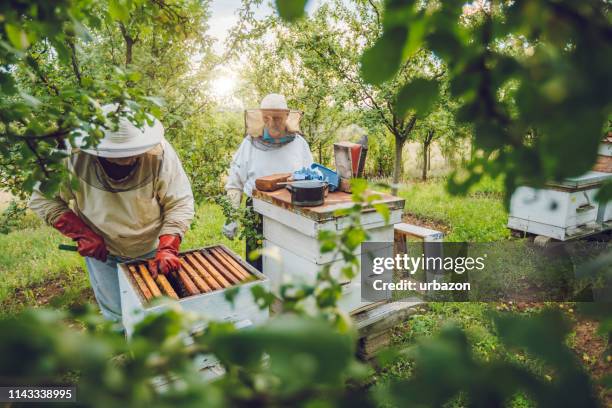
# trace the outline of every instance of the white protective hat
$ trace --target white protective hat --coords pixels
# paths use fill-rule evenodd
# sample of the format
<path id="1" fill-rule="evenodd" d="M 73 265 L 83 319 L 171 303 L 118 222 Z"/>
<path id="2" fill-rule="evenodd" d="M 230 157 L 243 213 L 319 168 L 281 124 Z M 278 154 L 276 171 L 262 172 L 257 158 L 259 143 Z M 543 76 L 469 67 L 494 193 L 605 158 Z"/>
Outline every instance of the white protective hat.
<path id="1" fill-rule="evenodd" d="M 289 110 L 286 100 L 284 96 L 280 94 L 271 93 L 265 96 L 262 100 L 260 104 L 260 109 L 271 110 Z"/>
<path id="2" fill-rule="evenodd" d="M 105 129 L 103 137 L 97 146 L 89 148 L 81 148 L 82 151 L 97 156 L 107 158 L 120 158 L 140 155 L 150 150 L 163 141 L 164 129 L 161 123 L 155 117 L 152 127 L 145 122 L 142 129 L 138 128 L 128 119 L 120 116 L 117 131 Z M 102 105 L 102 109 L 105 115 L 117 109 L 117 104 Z M 76 145 L 81 146 L 85 144 L 84 135 L 76 139 Z"/>

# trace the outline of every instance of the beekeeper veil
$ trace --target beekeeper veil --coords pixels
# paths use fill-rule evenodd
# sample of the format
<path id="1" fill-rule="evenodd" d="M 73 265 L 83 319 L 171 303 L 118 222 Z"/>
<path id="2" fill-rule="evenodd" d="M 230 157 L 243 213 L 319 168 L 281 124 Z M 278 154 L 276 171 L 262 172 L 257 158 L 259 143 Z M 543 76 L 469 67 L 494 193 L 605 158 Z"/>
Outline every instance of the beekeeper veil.
<path id="1" fill-rule="evenodd" d="M 288 108 L 285 97 L 279 94 L 268 94 L 262 100 L 259 109 L 249 109 L 245 111 L 245 121 L 246 133 L 251 136 L 252 143 L 259 149 L 266 150 L 278 148 L 294 140 L 296 134 L 301 134 L 299 125 L 302 116 L 302 112 Z"/>

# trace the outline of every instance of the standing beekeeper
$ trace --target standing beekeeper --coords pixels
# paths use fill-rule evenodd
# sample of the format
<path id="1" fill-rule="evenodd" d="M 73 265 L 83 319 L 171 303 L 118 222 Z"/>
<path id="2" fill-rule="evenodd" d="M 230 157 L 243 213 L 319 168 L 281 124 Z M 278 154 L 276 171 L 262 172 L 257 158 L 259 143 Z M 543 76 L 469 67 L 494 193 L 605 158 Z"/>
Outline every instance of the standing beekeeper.
<path id="1" fill-rule="evenodd" d="M 234 155 L 225 187 L 228 199 L 235 208 L 239 208 L 243 192 L 247 197 L 247 206 L 252 206 L 252 192 L 255 187 L 255 180 L 260 177 L 280 173 L 289 173 L 311 165 L 313 161 L 312 155 L 307 142 L 300 134 L 299 124 L 301 117 L 301 112 L 289 109 L 285 97 L 279 94 L 269 94 L 262 99 L 259 109 L 252 109 L 245 111 L 246 136 L 237 151 Z M 237 221 L 228 219 L 223 228 L 224 235 L 230 239 L 234 239 L 237 229 Z M 248 255 L 254 249 L 247 240 L 246 252 L 249 263 L 261 271 L 261 258 L 252 261 Z M 258 233 L 261 233 L 261 223 L 258 227 Z"/>
<path id="2" fill-rule="evenodd" d="M 121 115 L 116 130 L 104 130 L 104 136 L 96 147 L 72 149 L 67 160 L 67 167 L 77 181 L 77 188 L 63 186 L 55 198 L 47 198 L 38 189 L 33 192 L 29 206 L 44 220 L 66 236 L 76 241 L 79 254 L 84 256 L 91 284 L 102 313 L 108 320 L 121 321 L 121 310 L 117 264 L 130 260 L 151 258 L 148 266 L 155 278 L 158 273 L 167 274 L 178 269 L 180 265 L 178 255 L 180 243 L 194 216 L 194 202 L 190 184 L 177 155 L 171 146 L 164 138 L 164 128 L 156 118 L 152 126 L 145 124 L 142 129 L 133 124 L 125 117 Z M 117 110 L 117 105 L 106 105 L 102 109 L 106 115 Z"/>

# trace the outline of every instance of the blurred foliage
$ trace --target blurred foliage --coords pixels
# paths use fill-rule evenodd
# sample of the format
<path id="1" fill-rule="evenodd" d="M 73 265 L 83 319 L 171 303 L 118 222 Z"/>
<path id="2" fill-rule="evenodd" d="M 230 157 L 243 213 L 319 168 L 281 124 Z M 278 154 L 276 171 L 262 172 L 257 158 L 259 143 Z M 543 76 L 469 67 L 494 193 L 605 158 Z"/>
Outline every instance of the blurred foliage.
<path id="1" fill-rule="evenodd" d="M 22 221 L 25 217 L 27 209 L 27 203 L 13 199 L 9 203 L 8 205 L 0 215 L 0 233 L 6 234 L 21 226 L 22 225 Z"/>
<path id="2" fill-rule="evenodd" d="M 241 206 L 236 209 L 226 195 L 219 195 L 215 197 L 215 203 L 220 206 L 226 223 L 233 221 L 237 221 L 239 230 L 237 237 L 240 241 L 244 240 L 247 244 L 247 248 L 257 248 L 262 246 L 263 236 L 257 229 L 261 222 L 261 215 L 253 210 L 253 206 Z M 259 254 L 245 254 L 246 257 L 259 257 Z"/>
<path id="3" fill-rule="evenodd" d="M 220 176 L 227 160 L 223 155 L 235 142 L 235 128 L 233 122 L 223 123 L 210 115 L 215 108 L 207 94 L 207 84 L 217 62 L 210 49 L 212 41 L 206 34 L 208 14 L 208 1 L 194 0 L 98 0 L 49 2 L 41 1 L 7 1 L 0 6 L 0 87 L 0 179 L 2 186 L 16 195 L 26 196 L 38 180 L 42 191 L 51 195 L 68 176 L 62 161 L 67 155 L 63 149 L 81 133 L 85 133 L 89 144 L 95 144 L 102 137 L 104 129 L 113 129 L 118 116 L 112 114 L 106 119 L 99 108 L 102 104 L 117 103 L 130 109 L 120 113 L 139 125 L 152 119 L 146 113 L 158 116 L 165 128 L 165 137 L 176 145 L 180 156 L 184 156 L 199 199 L 210 190 L 219 192 Z M 190 61 L 199 60 L 195 67 Z"/>
<path id="4" fill-rule="evenodd" d="M 469 3 L 457 0 L 441 1 L 385 0 L 384 11 L 376 14 L 382 19 L 382 34 L 361 55 L 361 74 L 368 83 L 378 86 L 394 82 L 395 75 L 402 72 L 406 63 L 417 58 L 426 46 L 432 53 L 432 58 L 443 66 L 450 85 L 450 96 L 461 103 L 457 120 L 472 127 L 479 154 L 466 166 L 467 172 L 457 173 L 448 185 L 453 193 L 464 193 L 486 173 L 494 178 L 503 173 L 507 197 L 518 184 L 542 185 L 546 181 L 581 175 L 592 168 L 610 111 L 611 97 L 609 59 L 612 49 L 609 4 L 598 0 L 580 1 L 480 1 Z M 426 78 L 409 82 L 396 89 L 399 119 L 407 109 L 425 110 L 434 103 L 437 93 L 433 84 Z M 289 20 L 295 19 L 296 14 L 279 7 L 280 15 Z"/>
<path id="5" fill-rule="evenodd" d="M 130 343 L 91 310 L 74 310 L 68 314 L 38 309 L 0 320 L 0 328 L 4 334 L 0 342 L 0 379 L 3 384 L 18 385 L 76 383 L 78 402 L 84 406 L 114 407 L 165 406 L 311 406 L 325 401 L 325 406 L 376 406 L 380 404 L 400 406 L 442 406 L 460 397 L 467 406 L 484 407 L 507 405 L 516 395 L 523 395 L 538 406 L 553 407 L 596 407 L 594 385 L 564 341 L 569 327 L 557 311 L 547 311 L 535 316 L 497 315 L 495 323 L 504 347 L 529 354 L 544 365 L 548 374 L 540 375 L 514 362 L 493 358 L 483 361 L 473 356 L 470 343 L 462 331 L 452 326 L 414 346 L 391 349 L 379 354 L 378 360 L 382 367 L 404 357 L 414 363 L 413 374 L 407 379 L 393 379 L 370 386 L 364 381 L 371 371 L 354 357 L 355 332 L 334 330 L 326 319 L 284 314 L 260 326 L 237 330 L 230 323 L 203 322 L 170 306 L 166 312 L 147 316 L 138 326 Z M 226 370 L 226 375 L 212 382 L 206 382 L 198 371 L 198 363 L 204 355 L 214 355 Z M 191 326 L 206 323 L 206 329 L 187 336 Z M 67 317 L 86 329 L 71 328 L 64 323 Z"/>
<path id="6" fill-rule="evenodd" d="M 383 401 L 400 406 L 441 406 L 459 396 L 466 406 L 479 407 L 506 406 L 518 393 L 526 396 L 538 406 L 549 407 L 594 407 L 600 405 L 595 397 L 593 385 L 588 376 L 580 366 L 578 358 L 562 341 L 569 334 L 569 325 L 558 311 L 544 311 L 534 316 L 522 316 L 509 314 L 497 315 L 494 320 L 501 340 L 505 347 L 525 352 L 541 362 L 554 373 L 552 377 L 540 376 L 513 362 L 494 359 L 484 362 L 474 358 L 470 345 L 464 332 L 450 325 L 434 338 L 430 338 L 411 348 L 400 350 L 389 350 L 380 356 L 381 363 L 390 363 L 403 354 L 415 362 L 414 373 L 408 380 L 392 381 L 381 386 L 378 394 Z"/>

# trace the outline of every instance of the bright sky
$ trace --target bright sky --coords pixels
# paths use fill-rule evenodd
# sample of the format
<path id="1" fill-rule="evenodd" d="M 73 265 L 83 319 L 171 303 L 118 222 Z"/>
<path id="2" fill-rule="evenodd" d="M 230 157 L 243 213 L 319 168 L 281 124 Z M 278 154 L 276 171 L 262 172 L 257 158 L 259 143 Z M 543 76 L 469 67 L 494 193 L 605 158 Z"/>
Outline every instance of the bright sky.
<path id="1" fill-rule="evenodd" d="M 214 46 L 215 52 L 219 55 L 223 54 L 224 50 L 225 41 L 228 37 L 229 31 L 238 21 L 236 13 L 241 4 L 241 0 L 213 0 L 211 4 L 211 17 L 209 21 L 209 34 L 216 39 Z M 238 78 L 236 73 L 232 70 L 230 66 L 223 66 L 218 69 L 217 77 L 212 81 L 212 92 L 214 97 L 231 105 L 237 104 L 233 97 L 233 93 L 236 87 Z M 256 17 L 263 17 L 270 14 L 273 10 L 265 4 L 257 8 Z"/>
<path id="2" fill-rule="evenodd" d="M 241 0 L 212 0 L 211 5 L 211 17 L 209 21 L 209 34 L 217 40 L 214 47 L 216 53 L 220 55 L 224 50 L 224 43 L 228 36 L 229 30 L 237 23 L 238 19 L 235 12 L 240 8 Z M 233 97 L 233 93 L 237 85 L 238 77 L 230 66 L 221 66 L 219 70 L 217 78 L 213 81 L 212 86 L 213 96 L 218 99 L 233 105 L 237 102 Z M 264 3 L 255 10 L 255 17 L 262 18 L 274 11 L 268 1 L 264 1 Z M 323 0 L 309 0 L 306 11 L 310 12 L 315 9 Z"/>

